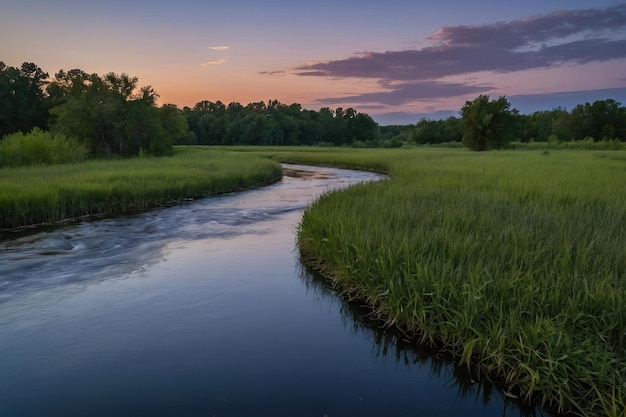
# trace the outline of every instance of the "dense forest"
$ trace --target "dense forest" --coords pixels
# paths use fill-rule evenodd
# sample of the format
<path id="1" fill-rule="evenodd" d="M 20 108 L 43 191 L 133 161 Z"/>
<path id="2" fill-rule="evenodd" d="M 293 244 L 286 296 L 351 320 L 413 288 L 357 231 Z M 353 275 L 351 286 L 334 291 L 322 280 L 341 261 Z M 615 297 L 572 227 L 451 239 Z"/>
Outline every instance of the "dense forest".
<path id="1" fill-rule="evenodd" d="M 479 96 L 475 101 L 468 101 L 460 111 L 460 116 L 441 120 L 422 119 L 413 125 L 380 127 L 371 117 L 352 108 L 323 108 L 318 111 L 308 110 L 296 103 L 288 105 L 272 100 L 247 104 L 200 101 L 194 106 L 181 109 L 171 104 L 157 105 L 159 95 L 149 86 L 139 86 L 137 78 L 124 74 L 90 74 L 78 69 L 58 71 L 52 78 L 34 63 L 24 63 L 19 68 L 0 63 L 0 167 L 2 163 L 2 148 L 16 149 L 27 141 L 33 149 L 55 142 L 56 153 L 79 145 L 84 147 L 86 155 L 98 156 L 169 155 L 176 144 L 224 145 L 314 145 L 368 147 L 392 147 L 459 142 L 474 150 L 484 150 L 507 147 L 511 141 L 526 142 L 608 141 L 626 142 L 626 109 L 620 103 L 610 99 L 581 104 L 570 111 L 561 108 L 524 115 L 511 108 L 505 96 L 491 102 L 488 96 Z M 76 151 L 65 156 L 58 156 L 57 161 L 76 160 Z"/>
<path id="2" fill-rule="evenodd" d="M 221 102 L 201 101 L 192 108 L 185 107 L 182 111 L 193 134 L 190 143 L 212 145 L 310 145 L 321 144 L 333 146 L 345 145 L 378 146 L 380 134 L 378 125 L 371 117 L 352 108 L 344 109 L 340 107 L 336 109 L 323 108 L 318 111 L 306 110 L 299 104 L 285 105 L 276 100 L 270 100 L 267 104 L 263 101 L 251 103 L 245 106 L 235 102 L 226 105 Z"/>

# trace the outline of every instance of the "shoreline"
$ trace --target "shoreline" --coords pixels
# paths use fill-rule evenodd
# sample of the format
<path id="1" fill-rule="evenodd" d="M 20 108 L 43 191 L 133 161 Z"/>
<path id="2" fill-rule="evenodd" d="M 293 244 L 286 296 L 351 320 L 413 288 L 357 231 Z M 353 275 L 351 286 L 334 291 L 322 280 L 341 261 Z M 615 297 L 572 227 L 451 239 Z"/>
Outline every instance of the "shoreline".
<path id="1" fill-rule="evenodd" d="M 176 200 L 172 200 L 166 204 L 149 205 L 142 208 L 132 208 L 119 212 L 109 212 L 97 213 L 65 218 L 57 221 L 45 222 L 26 225 L 13 228 L 0 228 L 0 239 L 7 237 L 2 234 L 34 232 L 49 227 L 60 227 L 86 221 L 92 221 L 110 218 L 121 217 L 148 212 L 152 210 L 156 210 L 175 206 L 200 199 L 232 193 L 235 193 L 258 188 L 270 185 L 280 181 L 283 176 L 280 176 L 273 179 L 250 185 L 250 186 L 197 196 L 182 196 Z"/>
<path id="2" fill-rule="evenodd" d="M 260 156 L 217 150 L 209 148 L 177 148 L 174 156 L 157 158 L 138 158 L 108 161 L 92 161 L 76 164 L 53 165 L 0 170 L 0 231 L 4 232 L 12 230 L 59 224 L 92 217 L 106 217 L 176 205 L 188 200 L 259 187 L 282 179 L 282 168 L 278 162 Z"/>
<path id="3" fill-rule="evenodd" d="M 623 383 L 626 373 L 623 312 L 625 259 L 619 249 L 623 247 L 624 202 L 612 193 L 616 179 L 610 172 L 623 167 L 587 152 L 543 154 L 504 152 L 476 155 L 442 151 L 434 154 L 414 152 L 414 159 L 396 160 L 397 154 L 388 153 L 392 181 L 355 187 L 323 196 L 308 208 L 298 229 L 298 248 L 304 263 L 324 276 L 348 300 L 360 300 L 388 327 L 399 328 L 408 338 L 454 355 L 458 364 L 472 369 L 475 374 L 503 388 L 504 395 L 565 415 L 622 417 L 626 402 Z M 574 163 L 578 167 L 574 176 L 570 168 Z M 284 158 L 297 159 L 292 151 Z"/>

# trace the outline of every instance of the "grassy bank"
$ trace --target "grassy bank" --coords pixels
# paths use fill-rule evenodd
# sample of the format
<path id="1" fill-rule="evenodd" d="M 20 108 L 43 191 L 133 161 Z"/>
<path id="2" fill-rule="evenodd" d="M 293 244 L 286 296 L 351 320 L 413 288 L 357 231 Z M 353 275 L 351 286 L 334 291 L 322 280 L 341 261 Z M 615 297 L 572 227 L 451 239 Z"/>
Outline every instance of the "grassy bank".
<path id="1" fill-rule="evenodd" d="M 107 215 L 177 203 L 182 200 L 241 189 L 275 180 L 281 176 L 281 169 L 278 163 L 256 156 L 202 148 L 177 148 L 174 157 L 160 158 L 139 158 L 124 160 L 102 161 L 24 168 L 0 168 L 0 230 L 44 223 L 52 223 L 87 215 Z"/>
<path id="2" fill-rule="evenodd" d="M 450 352 L 476 373 L 505 385 L 507 394 L 554 409 L 585 415 L 624 416 L 626 399 L 626 195 L 626 152 L 516 151 L 481 153 L 447 149 L 391 150 L 314 150 L 310 152 L 268 151 L 274 158 L 286 161 L 362 167 L 391 172 L 391 179 L 324 195 L 305 214 L 299 230 L 299 244 L 302 255 L 351 296 L 364 300 L 390 325 L 398 325 L 418 341 Z"/>

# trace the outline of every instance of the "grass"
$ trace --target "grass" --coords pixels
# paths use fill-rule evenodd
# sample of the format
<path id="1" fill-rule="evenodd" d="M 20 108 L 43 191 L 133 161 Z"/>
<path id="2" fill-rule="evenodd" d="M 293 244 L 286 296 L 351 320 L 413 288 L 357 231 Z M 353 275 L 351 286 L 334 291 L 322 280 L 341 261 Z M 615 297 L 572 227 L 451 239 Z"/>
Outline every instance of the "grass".
<path id="1" fill-rule="evenodd" d="M 464 150 L 430 148 L 410 150 L 346 150 L 340 149 L 266 150 L 262 153 L 282 161 L 358 167 L 390 173 L 391 179 L 324 195 L 306 211 L 297 235 L 302 258 L 320 270 L 349 296 L 363 300 L 390 326 L 398 326 L 417 342 L 450 352 L 478 376 L 504 385 L 506 394 L 553 410 L 587 416 L 623 416 L 626 412 L 626 192 L 626 152 L 582 151 L 512 151 L 473 153 Z"/>
<path id="2" fill-rule="evenodd" d="M 626 412 L 626 189 L 626 151 L 521 150 L 483 153 L 437 148 L 374 150 L 335 148 L 179 148 L 173 158 L 152 158 L 0 170 L 0 228 L 9 228 L 94 214 L 109 214 L 175 203 L 183 199 L 234 190 L 277 179 L 281 168 L 265 156 L 278 161 L 350 167 L 389 173 L 391 179 L 326 194 L 306 210 L 297 234 L 302 258 L 321 271 L 349 296 L 366 301 L 377 317 L 401 329 L 415 341 L 453 354 L 477 376 L 504 385 L 506 394 L 558 411 L 587 416 L 623 416 Z"/>
<path id="3" fill-rule="evenodd" d="M 152 158 L 139 158 L 124 160 L 102 161 L 34 167 L 8 168 L 0 169 L 0 230 L 45 223 L 53 223 L 88 215 L 111 215 L 134 210 L 140 210 L 177 203 L 183 200 L 232 191 L 276 180 L 283 174 L 278 163 L 256 156 L 197 147 L 177 148 L 174 157 Z"/>

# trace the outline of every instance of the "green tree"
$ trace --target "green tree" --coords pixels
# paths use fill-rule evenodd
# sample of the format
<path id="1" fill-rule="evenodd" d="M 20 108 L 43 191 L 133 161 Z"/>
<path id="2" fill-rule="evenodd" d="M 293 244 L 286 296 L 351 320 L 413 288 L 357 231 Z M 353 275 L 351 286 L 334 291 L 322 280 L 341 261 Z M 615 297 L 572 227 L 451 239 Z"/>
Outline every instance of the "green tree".
<path id="1" fill-rule="evenodd" d="M 67 93 L 64 97 L 64 102 L 51 109 L 54 119 L 52 127 L 53 131 L 64 135 L 77 137 L 85 143 L 93 154 L 105 154 L 109 156 L 123 151 L 124 143 L 121 133 L 123 121 L 126 116 L 123 107 L 123 97 L 110 90 L 103 80 L 95 74 L 91 74 L 85 82 L 85 91 L 73 90 L 72 94 Z"/>
<path id="2" fill-rule="evenodd" d="M 510 142 L 512 133 L 511 129 L 512 113 L 510 109 L 510 103 L 503 95 L 496 100 L 490 101 L 488 95 L 481 95 L 473 101 L 467 101 L 461 110 L 464 130 L 463 138 L 463 142 L 469 149 L 477 151 L 484 151 L 494 149 L 500 149 L 506 147 Z"/>
<path id="3" fill-rule="evenodd" d="M 165 104 L 158 109 L 160 121 L 163 128 L 172 143 L 177 144 L 195 144 L 195 139 L 193 133 L 189 130 L 187 122 L 181 110 L 176 105 L 170 104 Z"/>
<path id="4" fill-rule="evenodd" d="M 572 128 L 571 116 L 564 108 L 557 107 L 551 111 L 551 134 L 556 136 L 560 141 L 570 141 L 576 136 Z"/>
<path id="5" fill-rule="evenodd" d="M 47 83 L 48 75 L 33 63 L 24 62 L 20 68 L 10 67 L 0 60 L 0 138 L 7 134 L 19 131 L 26 132 L 36 127 L 43 128 L 47 127 L 48 111 L 45 89 Z"/>
<path id="6" fill-rule="evenodd" d="M 368 115 L 364 113 L 358 113 L 348 120 L 348 127 L 351 137 L 355 140 L 365 142 L 371 146 L 377 146 L 380 138 L 380 132 L 378 128 L 378 124 Z"/>
<path id="7" fill-rule="evenodd" d="M 223 119 L 211 112 L 203 112 L 198 119 L 196 126 L 197 143 L 204 145 L 216 145 L 223 144 L 224 136 L 225 133 L 223 129 Z"/>
<path id="8" fill-rule="evenodd" d="M 55 132 L 79 138 L 88 146 L 92 154 L 108 156 L 118 155 L 127 156 L 137 155 L 144 152 L 154 155 L 164 155 L 171 154 L 173 141 L 177 140 L 188 141 L 190 137 L 186 119 L 174 106 L 157 107 L 158 94 L 149 86 L 138 88 L 138 79 L 124 74 L 119 75 L 109 73 L 102 77 L 95 74 L 88 75 L 79 70 L 73 70 L 69 73 L 59 72 L 52 86 L 53 94 L 59 104 L 50 110 L 54 118 L 52 127 Z"/>
<path id="9" fill-rule="evenodd" d="M 286 106 L 273 98 L 267 102 L 262 101 L 250 103 L 244 106 L 234 101 L 227 106 L 220 102 L 200 101 L 193 108 L 185 107 L 182 112 L 195 136 L 195 142 L 199 144 L 250 145 L 274 146 L 279 145 L 312 145 L 322 142 L 340 145 L 349 144 L 356 140 L 374 144 L 380 144 L 380 136 L 379 127 L 369 115 L 362 114 L 351 108 L 345 109 L 339 108 L 334 111 L 328 108 L 323 108 L 318 112 L 304 109 L 297 102 Z"/>
<path id="10" fill-rule="evenodd" d="M 437 143 L 441 142 L 440 138 L 440 134 L 438 126 L 438 122 L 422 118 L 417 124 L 411 135 L 413 141 L 421 145 L 431 143 Z"/>
<path id="11" fill-rule="evenodd" d="M 619 102 L 612 99 L 598 100 L 591 104 L 589 115 L 589 129 L 588 136 L 592 136 L 596 141 L 604 139 L 614 139 L 619 137 L 624 118 L 624 112 Z"/>
<path id="12" fill-rule="evenodd" d="M 90 75 L 79 69 L 74 69 L 67 71 L 61 70 L 55 74 L 55 78 L 47 86 L 46 90 L 54 106 L 65 102 L 67 97 L 71 95 L 76 96 L 86 93 L 89 83 Z"/>

